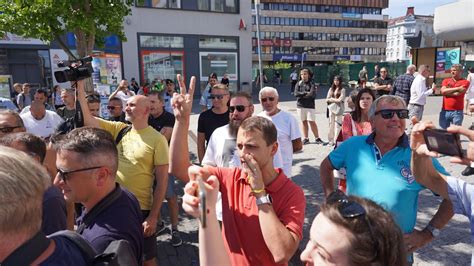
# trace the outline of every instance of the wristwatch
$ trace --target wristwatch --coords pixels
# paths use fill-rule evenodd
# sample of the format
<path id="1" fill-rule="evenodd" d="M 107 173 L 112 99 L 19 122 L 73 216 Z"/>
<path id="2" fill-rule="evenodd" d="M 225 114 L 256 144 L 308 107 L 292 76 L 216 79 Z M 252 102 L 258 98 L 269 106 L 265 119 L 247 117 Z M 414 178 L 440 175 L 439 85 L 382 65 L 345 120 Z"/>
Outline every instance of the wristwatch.
<path id="1" fill-rule="evenodd" d="M 256 198 L 256 202 L 257 206 L 264 204 L 270 204 L 271 206 L 272 202 L 272 199 L 270 195 L 269 194 L 265 194 L 267 195 Z"/>
<path id="2" fill-rule="evenodd" d="M 433 236 L 434 237 L 438 237 L 440 234 L 440 230 L 434 227 L 433 225 L 429 224 L 426 227 L 426 228 L 429 232 L 430 230 L 430 232 Z"/>

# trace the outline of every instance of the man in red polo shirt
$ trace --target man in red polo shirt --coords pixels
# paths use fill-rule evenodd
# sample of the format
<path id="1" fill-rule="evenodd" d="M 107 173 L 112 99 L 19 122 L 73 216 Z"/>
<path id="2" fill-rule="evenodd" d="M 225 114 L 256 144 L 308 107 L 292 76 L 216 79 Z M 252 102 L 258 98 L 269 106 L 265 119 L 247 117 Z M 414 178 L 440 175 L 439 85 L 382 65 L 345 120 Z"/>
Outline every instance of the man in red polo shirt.
<path id="1" fill-rule="evenodd" d="M 463 119 L 464 97 L 466 91 L 469 86 L 469 82 L 461 77 L 462 71 L 462 65 L 458 64 L 454 64 L 451 68 L 451 73 L 452 77 L 444 79 L 442 82 L 441 94 L 443 95 L 443 103 L 439 118 L 439 124 L 441 128 L 446 129 L 452 124 L 461 126 Z"/>
<path id="2" fill-rule="evenodd" d="M 225 168 L 206 166 L 202 167 L 190 166 L 189 159 L 181 155 L 189 153 L 187 139 L 194 89 L 195 78 L 192 78 L 188 94 L 179 74 L 180 94 L 173 95 L 173 105 L 176 121 L 171 140 L 170 154 L 171 158 L 170 169 L 172 174 L 186 182 L 194 182 L 199 175 L 205 181 L 212 175 L 216 176 L 220 184 L 219 190 L 222 194 L 223 224 L 222 234 L 227 252 L 233 265 L 263 265 L 286 264 L 295 252 L 302 237 L 305 207 L 305 198 L 301 188 L 286 177 L 282 170 L 273 168 L 273 157 L 278 148 L 276 128 L 271 121 L 260 117 L 252 117 L 247 119 L 241 124 L 237 136 L 237 145 L 242 167 L 238 168 Z"/>

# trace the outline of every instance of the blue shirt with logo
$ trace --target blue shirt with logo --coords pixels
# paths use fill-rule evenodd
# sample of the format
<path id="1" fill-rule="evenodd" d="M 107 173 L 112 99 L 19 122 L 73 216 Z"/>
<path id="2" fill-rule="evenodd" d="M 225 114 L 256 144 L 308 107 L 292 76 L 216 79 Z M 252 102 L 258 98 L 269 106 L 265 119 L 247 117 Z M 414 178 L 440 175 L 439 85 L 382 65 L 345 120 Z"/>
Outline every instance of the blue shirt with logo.
<path id="1" fill-rule="evenodd" d="M 413 231 L 416 221 L 419 191 L 423 190 L 425 187 L 416 182 L 410 170 L 411 151 L 408 141 L 408 137 L 404 134 L 400 139 L 396 147 L 386 153 L 382 156 L 374 142 L 375 132 L 368 136 L 355 136 L 345 141 L 336 149 L 329 154 L 329 159 L 334 169 L 346 168 L 347 176 L 347 194 L 353 195 L 370 199 L 379 204 L 392 214 L 395 220 L 405 234 Z M 437 160 L 433 159 L 434 166 L 440 173 L 447 173 Z"/>

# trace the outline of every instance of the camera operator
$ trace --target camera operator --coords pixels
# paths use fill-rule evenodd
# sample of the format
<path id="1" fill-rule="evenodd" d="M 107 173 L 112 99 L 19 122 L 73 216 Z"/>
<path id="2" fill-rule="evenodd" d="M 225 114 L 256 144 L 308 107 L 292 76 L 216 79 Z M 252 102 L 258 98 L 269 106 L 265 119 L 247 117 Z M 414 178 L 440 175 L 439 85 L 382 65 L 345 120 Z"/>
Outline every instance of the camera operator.
<path id="1" fill-rule="evenodd" d="M 419 122 L 413 128 L 410 141 L 412 150 L 411 169 L 414 176 L 417 182 L 425 186 L 434 192 L 440 195 L 445 199 L 451 200 L 454 212 L 468 217 L 471 225 L 471 239 L 474 235 L 472 230 L 474 225 L 474 212 L 471 205 L 474 199 L 474 185 L 466 183 L 465 181 L 457 178 L 439 173 L 434 167 L 432 163 L 431 157 L 437 156 L 437 153 L 429 151 L 424 139 L 423 132 L 427 129 L 435 128 L 432 122 Z M 450 126 L 447 131 L 453 133 L 458 133 L 467 137 L 470 141 L 468 145 L 466 156 L 462 158 L 454 157 L 451 160 L 452 163 L 464 164 L 469 165 L 474 159 L 474 131 L 463 128 L 460 126 Z M 416 118 L 412 121 L 416 124 Z"/>

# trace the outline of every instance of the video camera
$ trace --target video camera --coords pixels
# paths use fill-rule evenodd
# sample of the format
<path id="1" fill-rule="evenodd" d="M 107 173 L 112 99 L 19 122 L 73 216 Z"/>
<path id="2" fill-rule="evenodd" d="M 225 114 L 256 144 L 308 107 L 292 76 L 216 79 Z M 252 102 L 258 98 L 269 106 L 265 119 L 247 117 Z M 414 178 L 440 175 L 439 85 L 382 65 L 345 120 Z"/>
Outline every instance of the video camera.
<path id="1" fill-rule="evenodd" d="M 88 56 L 83 58 L 75 60 L 69 61 L 62 61 L 57 64 L 58 67 L 67 67 L 68 69 L 53 72 L 57 82 L 62 83 L 69 81 L 76 81 L 91 77 L 93 70 L 91 62 L 92 62 L 92 56 Z"/>

